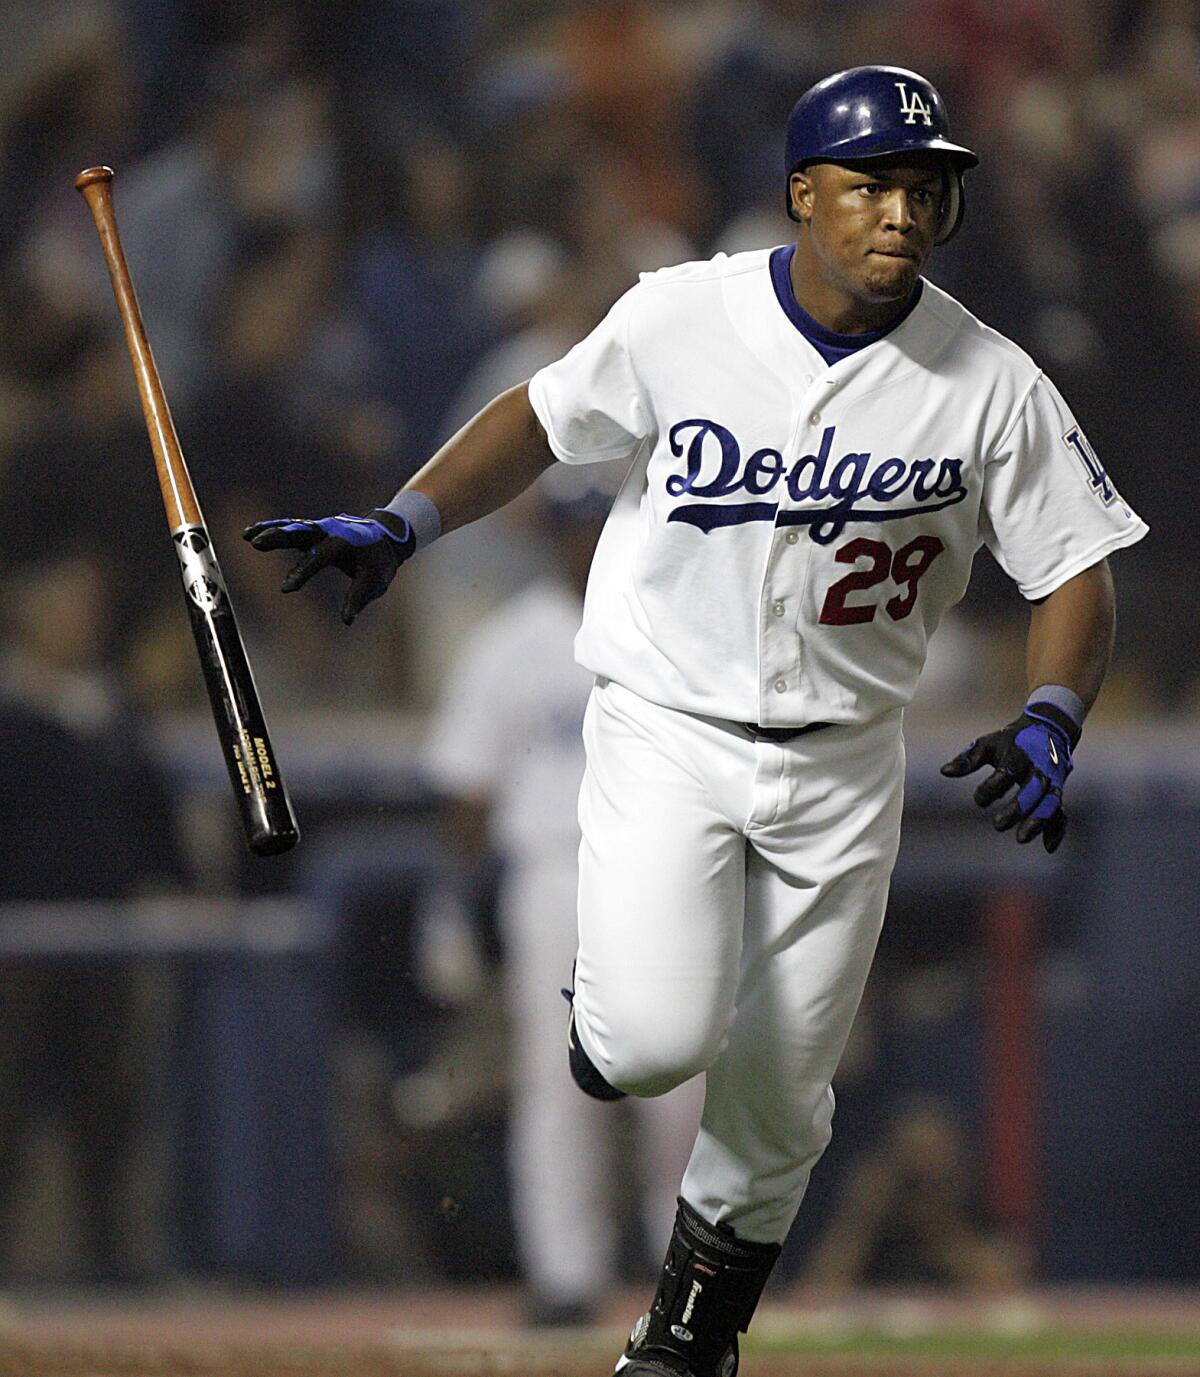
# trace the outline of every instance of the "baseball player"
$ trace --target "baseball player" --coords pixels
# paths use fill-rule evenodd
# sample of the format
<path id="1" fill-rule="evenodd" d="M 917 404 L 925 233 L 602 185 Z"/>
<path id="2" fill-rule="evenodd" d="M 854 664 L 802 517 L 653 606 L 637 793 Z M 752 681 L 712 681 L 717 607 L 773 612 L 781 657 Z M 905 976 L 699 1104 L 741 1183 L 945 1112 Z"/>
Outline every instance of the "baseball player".
<path id="1" fill-rule="evenodd" d="M 580 730 L 594 678 L 575 662 L 572 649 L 595 543 L 613 494 L 584 480 L 589 476 L 563 466 L 539 485 L 538 523 L 546 529 L 558 567 L 530 584 L 483 619 L 463 643 L 432 720 L 424 757 L 426 771 L 453 805 L 459 833 L 478 846 L 486 836 L 505 862 L 498 906 L 504 945 L 505 981 L 512 1011 L 512 1094 L 509 1131 L 510 1182 L 516 1240 L 531 1294 L 527 1318 L 535 1326 L 588 1322 L 617 1274 L 614 1216 L 607 1203 L 612 1116 L 600 1102 L 581 1102 L 558 1041 L 564 1008 L 560 990 L 574 958 L 579 832 L 575 804 L 585 764 Z M 640 1186 L 641 1218 L 656 1250 L 674 1215 L 677 1185 L 701 1116 L 702 1077 L 663 1097 L 635 1102 L 636 1156 L 620 1173 L 619 1185 L 628 1194 Z"/>
<path id="2" fill-rule="evenodd" d="M 999 828 L 1054 851 L 1064 836 L 1063 792 L 1083 723 L 1107 669 L 1115 619 L 1107 556 L 1145 534 L 1054 385 L 1027 355 L 921 276 L 930 254 L 959 228 L 973 152 L 951 141 L 944 103 L 927 79 L 896 67 L 862 67 L 835 74 L 803 94 L 788 119 L 784 173 L 795 243 L 646 274 L 581 344 L 484 408 L 388 505 L 368 516 L 261 522 L 246 533 L 256 547 L 306 550 L 283 584 L 293 590 L 330 563 L 352 577 L 342 616 L 349 622 L 421 546 L 506 502 L 551 464 L 622 458 L 630 465 L 592 563 L 576 656 L 596 676 L 583 729 L 588 762 L 580 797 L 579 925 L 570 1057 L 576 1080 L 593 1094 L 659 1095 L 705 1070 L 707 1095 L 657 1293 L 617 1364 L 624 1377 L 733 1377 L 739 1344 L 831 1129 L 833 1078 L 873 956 L 898 843 L 904 763 L 902 719 L 939 617 L 964 594 L 975 552 L 985 543 L 1031 605 L 1027 648 L 1028 700 L 1012 722 L 979 738 L 943 768 L 954 777 L 991 767 L 974 795 Z"/>

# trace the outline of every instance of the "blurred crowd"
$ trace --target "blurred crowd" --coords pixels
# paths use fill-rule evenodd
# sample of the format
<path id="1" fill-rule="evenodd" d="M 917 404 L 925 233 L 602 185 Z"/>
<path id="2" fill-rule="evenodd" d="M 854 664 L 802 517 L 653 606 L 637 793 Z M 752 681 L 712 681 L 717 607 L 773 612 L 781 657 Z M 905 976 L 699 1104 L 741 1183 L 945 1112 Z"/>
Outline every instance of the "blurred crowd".
<path id="1" fill-rule="evenodd" d="M 790 105 L 817 78 L 862 61 L 916 67 L 946 97 L 956 138 L 982 155 L 968 181 L 965 231 L 933 260 L 932 277 L 1037 358 L 1060 387 L 1152 537 L 1114 565 L 1122 608 L 1116 669 L 1098 711 L 1117 717 L 1200 712 L 1200 555 L 1191 505 L 1200 389 L 1200 9 L 1184 0 L 484 0 L 262 0 L 6 0 L 0 75 L 0 155 L 7 197 L 0 230 L 0 681 L 9 768 L 54 785 L 65 767 L 85 797 L 9 795 L 4 899 L 121 899 L 190 883 L 169 826 L 165 782 L 138 735 L 143 709 L 191 712 L 203 696 L 132 377 L 93 229 L 71 182 L 85 166 L 110 163 L 124 244 L 175 420 L 271 714 L 405 711 L 424 726 L 469 634 L 510 597 L 565 568 L 563 550 L 533 498 L 425 551 L 349 634 L 335 618 L 335 587 L 279 597 L 280 564 L 249 552 L 237 533 L 256 518 L 363 511 L 384 501 L 484 402 L 566 351 L 644 269 L 786 241 L 781 137 Z M 849 1177 L 861 1218 L 827 1235 L 812 1266 L 828 1285 L 876 1274 L 1021 1279 L 1026 1262 L 976 1227 L 958 1123 L 923 1104 L 897 1115 L 888 1140 Z M 86 1031 L 102 1025 L 111 1041 L 136 1030 L 136 981 L 42 982 L 35 964 L 4 967 L 10 1049 L 32 1025 L 46 1032 L 40 1062 L 0 1058 L 0 1197 L 13 1186 L 22 1105 L 60 1100 L 76 1145 L 87 1145 L 100 1108 L 117 1119 L 98 1136 L 119 1153 L 132 1117 L 123 1061 Z M 985 554 L 968 598 L 934 645 L 926 710 L 981 720 L 1020 701 L 1024 607 Z M 371 1037 L 409 1050 L 370 1082 L 426 1065 L 412 1048 L 442 1016 L 395 946 L 396 906 L 372 912 L 394 877 L 384 876 L 347 920 L 345 984 Z M 374 1107 L 348 1156 L 365 1201 L 404 1156 Z M 81 1173 L 94 1184 L 90 1242 L 98 1274 L 113 1255 L 113 1161 L 82 1155 Z M 106 821 L 72 868 L 54 862 L 81 812 Z M 51 851 L 39 867 L 18 835 L 34 807 Z M 118 759 L 139 816 L 107 808 Z M 497 1024 L 486 1025 L 458 1064 L 484 1067 Z M 462 878 L 478 859 L 460 834 L 444 840 Z M 407 1239 L 399 1223 L 366 1259 L 394 1257 Z M 474 922 L 493 896 L 451 896 Z M 403 1099 L 418 1143 L 419 1083 Z M 488 805 L 481 777 L 456 804 Z M 457 1111 L 442 1104 L 427 1119 L 444 1127 Z M 102 1054 L 74 1067 L 63 1048 Z"/>
<path id="2" fill-rule="evenodd" d="M 1126 610 L 1119 675 L 1105 700 L 1112 709 L 1190 710 L 1196 695 L 1196 653 L 1172 631 L 1196 604 L 1190 485 L 1200 342 L 1200 34 L 1190 0 L 1026 0 L 999 8 L 982 0 L 702 0 L 393 0 L 338 8 L 300 1 L 247 6 L 232 0 L 9 0 L 0 84 L 0 148 L 7 198 L 0 238 L 0 553 L 7 568 L 62 535 L 87 539 L 114 585 L 113 650 L 140 695 L 183 706 L 198 695 L 131 381 L 92 227 L 70 183 L 82 166 L 110 162 L 127 253 L 185 451 L 265 680 L 294 707 L 430 705 L 456 632 L 528 580 L 547 557 L 515 509 L 429 553 L 356 631 L 353 657 L 328 653 L 335 633 L 320 595 L 278 599 L 275 566 L 244 559 L 235 532 L 255 517 L 364 510 L 386 499 L 477 406 L 565 350 L 644 268 L 787 239 L 780 171 L 781 130 L 792 101 L 815 79 L 844 65 L 878 59 L 922 69 L 943 89 L 958 136 L 983 154 L 969 181 L 967 230 L 934 261 L 933 275 L 985 319 L 1021 342 L 1053 375 L 1154 535 L 1118 572 Z M 1008 673 L 1021 607 L 984 559 L 961 637 L 982 694 Z"/>

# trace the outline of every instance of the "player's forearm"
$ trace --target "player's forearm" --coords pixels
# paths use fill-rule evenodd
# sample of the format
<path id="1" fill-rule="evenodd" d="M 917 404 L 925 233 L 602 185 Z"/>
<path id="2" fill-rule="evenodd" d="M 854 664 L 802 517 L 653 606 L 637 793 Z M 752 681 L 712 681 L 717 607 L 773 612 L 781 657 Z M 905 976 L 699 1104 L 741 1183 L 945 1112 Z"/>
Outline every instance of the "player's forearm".
<path id="1" fill-rule="evenodd" d="M 1027 677 L 1030 691 L 1047 684 L 1060 684 L 1076 692 L 1087 710 L 1092 707 L 1109 667 L 1115 633 L 1115 603 L 1111 574 L 1104 560 L 1068 581 L 1033 608 L 1027 644 Z"/>
<path id="2" fill-rule="evenodd" d="M 416 490 L 430 499 L 438 509 L 443 534 L 494 512 L 520 494 L 556 459 L 529 401 L 527 384 L 520 384 L 494 399 L 446 443 L 405 486 L 405 491 Z"/>

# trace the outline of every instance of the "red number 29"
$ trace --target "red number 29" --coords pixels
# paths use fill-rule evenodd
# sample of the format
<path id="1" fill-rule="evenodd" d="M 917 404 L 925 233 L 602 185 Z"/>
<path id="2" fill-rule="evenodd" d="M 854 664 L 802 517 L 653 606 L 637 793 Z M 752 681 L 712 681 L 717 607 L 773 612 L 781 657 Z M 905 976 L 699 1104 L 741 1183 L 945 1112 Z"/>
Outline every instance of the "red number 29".
<path id="1" fill-rule="evenodd" d="M 890 617 L 898 622 L 910 615 L 916 604 L 919 581 L 945 547 L 940 538 L 922 534 L 893 553 L 886 544 L 859 536 L 839 548 L 834 555 L 835 562 L 853 565 L 864 559 L 870 560 L 870 567 L 846 575 L 829 587 L 819 619 L 822 625 L 844 625 L 870 623 L 878 610 L 875 603 L 847 605 L 848 594 L 876 586 L 889 578 L 904 590 L 888 599 L 884 606 Z"/>

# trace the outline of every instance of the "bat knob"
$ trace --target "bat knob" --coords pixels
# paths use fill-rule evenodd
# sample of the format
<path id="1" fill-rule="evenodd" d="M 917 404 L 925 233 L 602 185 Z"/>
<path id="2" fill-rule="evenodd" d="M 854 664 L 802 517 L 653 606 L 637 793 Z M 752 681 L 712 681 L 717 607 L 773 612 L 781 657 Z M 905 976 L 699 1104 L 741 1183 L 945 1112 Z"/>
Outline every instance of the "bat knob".
<path id="1" fill-rule="evenodd" d="M 85 169 L 75 178 L 74 185 L 77 190 L 81 192 L 91 185 L 102 182 L 111 182 L 114 177 L 114 170 L 107 166 L 101 165 Z"/>

